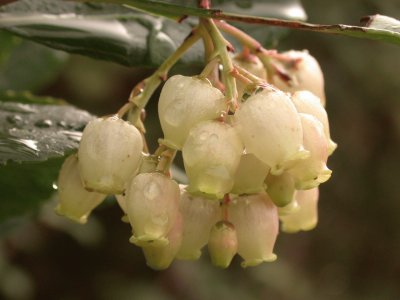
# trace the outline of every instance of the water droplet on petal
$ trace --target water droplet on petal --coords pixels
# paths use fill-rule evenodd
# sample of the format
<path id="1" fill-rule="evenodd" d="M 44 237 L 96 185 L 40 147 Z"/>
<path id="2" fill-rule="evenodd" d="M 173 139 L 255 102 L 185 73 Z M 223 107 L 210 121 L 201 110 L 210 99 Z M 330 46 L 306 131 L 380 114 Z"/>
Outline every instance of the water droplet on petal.
<path id="1" fill-rule="evenodd" d="M 143 192 L 146 199 L 147 198 L 148 200 L 152 200 L 159 196 L 161 192 L 160 188 L 158 184 L 154 182 L 149 182 L 145 187 Z"/>
<path id="2" fill-rule="evenodd" d="M 185 117 L 187 108 L 184 100 L 180 100 L 175 102 L 167 108 L 164 115 L 165 121 L 171 125 L 176 127 L 180 125 L 184 119 Z"/>

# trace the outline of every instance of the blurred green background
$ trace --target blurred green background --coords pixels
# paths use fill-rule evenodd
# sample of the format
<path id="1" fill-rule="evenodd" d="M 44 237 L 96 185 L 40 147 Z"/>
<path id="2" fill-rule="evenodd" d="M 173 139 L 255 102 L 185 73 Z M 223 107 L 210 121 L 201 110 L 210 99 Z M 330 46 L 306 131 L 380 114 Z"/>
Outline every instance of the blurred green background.
<path id="1" fill-rule="evenodd" d="M 120 221 L 121 212 L 111 199 L 96 210 L 87 226 L 76 225 L 53 214 L 52 203 L 47 204 L 38 215 L 8 221 L 2 228 L 4 232 L 0 241 L 0 299 L 142 299 L 239 300 L 266 299 L 400 299 L 400 156 L 400 48 L 389 44 L 306 32 L 292 32 L 280 45 L 279 49 L 307 49 L 319 60 L 325 74 L 327 98 L 332 137 L 340 145 L 328 163 L 334 177 L 321 187 L 319 210 L 320 222 L 314 231 L 295 234 L 280 234 L 275 249 L 279 260 L 255 268 L 241 269 L 237 258 L 228 270 L 220 270 L 210 265 L 206 251 L 199 262 L 176 262 L 167 271 L 155 272 L 147 267 L 140 249 L 129 244 L 130 227 Z M 64 98 L 77 106 L 99 115 L 115 112 L 126 100 L 133 85 L 151 73 L 152 69 L 132 69 L 73 55 L 66 62 L 56 66 L 46 79 L 45 87 L 38 90 L 38 94 Z M 400 2 L 391 0 L 328 1 L 304 0 L 303 4 L 311 22 L 357 24 L 361 16 L 378 13 L 400 18 Z M 149 105 L 147 123 L 150 146 L 154 150 L 157 138 L 161 136 L 156 114 L 156 98 Z M 189 74 L 194 70 L 178 70 Z"/>

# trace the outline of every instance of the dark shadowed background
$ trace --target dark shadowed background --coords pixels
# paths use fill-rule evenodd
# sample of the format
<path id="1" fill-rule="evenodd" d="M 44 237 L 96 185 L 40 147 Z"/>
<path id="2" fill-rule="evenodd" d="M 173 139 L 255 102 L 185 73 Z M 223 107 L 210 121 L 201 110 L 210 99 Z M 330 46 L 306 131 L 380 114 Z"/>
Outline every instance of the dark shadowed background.
<path id="1" fill-rule="evenodd" d="M 97 209 L 87 225 L 83 226 L 73 224 L 54 215 L 49 204 L 36 215 L 16 220 L 19 225 L 7 230 L 0 241 L 0 298 L 9 299 L 139 299 L 143 300 L 174 299 L 204 300 L 213 299 L 229 300 L 278 299 L 400 299 L 400 75 L 400 48 L 391 44 L 306 32 L 293 32 L 280 44 L 279 49 L 308 49 L 320 62 L 326 78 L 327 108 L 330 119 L 332 137 L 339 145 L 328 165 L 333 171 L 332 179 L 321 187 L 319 210 L 319 224 L 313 231 L 295 234 L 280 234 L 275 249 L 278 261 L 247 269 L 241 269 L 237 258 L 228 270 L 217 269 L 210 264 L 206 251 L 199 262 L 176 262 L 167 271 L 155 272 L 147 267 L 140 249 L 128 243 L 130 227 L 120 221 L 121 212 L 111 199 Z M 133 85 L 151 73 L 152 69 L 131 69 L 75 55 L 70 57 L 59 75 L 55 76 L 39 94 L 61 97 L 80 107 L 101 115 L 115 112 L 126 100 Z M 311 22 L 357 24 L 361 16 L 378 13 L 400 18 L 400 2 L 391 0 L 361 1 L 328 1 L 304 0 L 303 4 Z M 152 150 L 161 135 L 157 119 L 155 97 L 149 105 L 147 124 Z M 192 75 L 195 70 L 178 70 Z"/>

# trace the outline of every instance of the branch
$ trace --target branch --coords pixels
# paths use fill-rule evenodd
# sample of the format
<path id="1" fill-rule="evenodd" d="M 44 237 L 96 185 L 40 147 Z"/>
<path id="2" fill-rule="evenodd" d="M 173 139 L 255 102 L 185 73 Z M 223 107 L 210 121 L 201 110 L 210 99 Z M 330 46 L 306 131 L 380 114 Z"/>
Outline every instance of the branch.
<path id="1" fill-rule="evenodd" d="M 221 10 L 196 8 L 192 7 L 186 7 L 169 3 L 150 0 L 145 1 L 141 0 L 91 0 L 91 2 L 100 2 L 113 3 L 125 5 L 134 9 L 161 16 L 171 18 L 178 21 L 183 19 L 188 16 L 195 16 L 205 18 L 210 18 L 222 20 L 256 24 L 260 24 L 279 27 L 330 34 L 341 35 L 365 39 L 386 41 L 393 44 L 400 45 L 400 32 L 379 28 L 345 25 L 340 24 L 332 25 L 313 24 L 299 21 L 292 21 L 273 18 L 259 17 L 230 13 L 225 13 Z M 74 1 L 85 2 L 81 0 Z"/>

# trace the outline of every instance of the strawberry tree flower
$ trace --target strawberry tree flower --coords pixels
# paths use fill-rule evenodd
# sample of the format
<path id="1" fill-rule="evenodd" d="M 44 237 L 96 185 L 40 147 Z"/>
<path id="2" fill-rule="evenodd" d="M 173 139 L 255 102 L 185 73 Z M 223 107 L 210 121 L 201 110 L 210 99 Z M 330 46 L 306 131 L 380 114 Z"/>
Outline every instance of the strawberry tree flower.
<path id="1" fill-rule="evenodd" d="M 250 53 L 245 52 L 234 56 L 233 61 L 234 65 L 237 65 L 242 68 L 246 70 L 255 76 L 265 80 L 267 77 L 267 72 L 263 64 L 260 59 L 256 56 Z M 246 88 L 246 84 L 241 82 L 242 81 L 237 81 L 237 84 L 238 98 L 241 99 L 243 94 L 244 93 Z"/>
<path id="2" fill-rule="evenodd" d="M 271 174 L 268 175 L 265 181 L 267 186 L 267 193 L 275 205 L 279 207 L 283 207 L 288 205 L 293 199 L 295 191 L 295 181 L 292 175 L 286 171 L 281 174 L 276 176 Z"/>
<path id="3" fill-rule="evenodd" d="M 265 192 L 258 194 L 241 196 L 233 199 L 229 206 L 229 220 L 235 226 L 238 242 L 238 253 L 244 260 L 242 263 L 242 267 L 255 266 L 263 262 L 271 262 L 276 260 L 276 256 L 273 252 L 274 245 L 278 234 L 279 222 L 277 209 Z"/>
<path id="4" fill-rule="evenodd" d="M 254 154 L 243 154 L 240 159 L 239 165 L 237 168 L 234 179 L 234 185 L 232 189 L 231 193 L 238 194 L 248 194 L 257 193 L 261 192 L 265 190 L 265 184 L 264 182 L 269 172 L 269 166 L 268 166 L 257 158 Z"/>
<path id="5" fill-rule="evenodd" d="M 147 265 L 153 269 L 158 270 L 163 270 L 168 268 L 176 257 L 176 255 L 180 248 L 182 240 L 182 233 L 183 229 L 182 224 L 182 216 L 178 215 L 177 219 L 171 229 L 166 236 L 169 242 L 168 244 L 164 245 L 159 245 L 150 243 L 142 247 L 143 252 L 146 260 Z"/>
<path id="6" fill-rule="evenodd" d="M 197 260 L 206 244 L 212 262 L 216 267 L 227 268 L 236 254 L 242 257 L 242 268 L 276 260 L 274 246 L 278 234 L 280 217 L 282 230 L 288 232 L 312 229 L 317 222 L 318 185 L 329 179 L 331 172 L 325 165 L 337 145 L 331 140 L 328 118 L 325 108 L 324 79 L 318 62 L 306 51 L 290 51 L 282 53 L 265 49 L 256 40 L 228 23 L 202 17 L 199 24 L 170 57 L 166 59 L 154 73 L 134 87 L 127 103 L 122 106 L 115 115 L 96 119 L 88 123 L 83 133 L 78 153 L 66 159 L 59 175 L 59 205 L 55 211 L 81 223 L 86 222 L 88 215 L 109 194 L 114 194 L 124 214 L 123 221 L 131 223 L 132 231 L 130 242 L 142 248 L 148 266 L 157 270 L 167 269 L 175 259 Z M 205 46 L 206 65 L 198 76 L 174 75 L 167 80 L 170 69 L 195 42 L 202 38 Z M 152 153 L 146 143 L 145 105 L 164 80 L 157 108 L 164 137 L 156 150 Z M 181 187 L 173 178 L 172 165 L 178 151 L 182 151 L 184 167 L 187 177 L 187 185 Z M 230 52 L 233 48 L 221 33 L 219 27 L 243 45 L 240 55 L 233 56 Z M 206 8 L 208 1 L 201 1 Z"/>
<path id="7" fill-rule="evenodd" d="M 305 149 L 309 151 L 310 155 L 307 159 L 300 161 L 288 171 L 294 178 L 296 183 L 296 189 L 308 189 L 313 188 L 326 181 L 330 178 L 332 172 L 327 168 L 326 164 L 328 157 L 328 145 L 323 130 L 323 125 L 313 116 L 306 114 L 299 113 L 303 129 L 303 141 Z"/>
<path id="8" fill-rule="evenodd" d="M 186 191 L 183 185 L 181 189 L 180 206 L 180 213 L 182 214 L 183 222 L 183 237 L 181 246 L 176 258 L 190 260 L 197 260 L 201 255 L 201 250 L 207 243 L 209 239 L 210 231 L 216 222 L 220 219 L 221 215 L 220 205 L 218 201 L 198 196 L 192 196 Z"/>
<path id="9" fill-rule="evenodd" d="M 290 213 L 280 216 L 280 219 L 282 223 L 282 231 L 292 233 L 297 232 L 302 230 L 307 231 L 313 229 L 317 225 L 318 217 L 318 211 L 317 207 L 319 195 L 319 191 L 317 187 L 313 189 L 300 191 L 296 191 L 295 198 L 299 208 Z"/>
<path id="10" fill-rule="evenodd" d="M 252 153 L 271 168 L 270 172 L 274 175 L 280 174 L 292 164 L 297 161 L 305 158 L 310 154 L 303 147 L 303 135 L 301 122 L 295 107 L 292 102 L 289 96 L 280 91 L 268 89 L 264 90 L 251 96 L 240 106 L 235 115 L 236 121 L 236 126 L 246 148 L 247 153 Z"/>
<path id="11" fill-rule="evenodd" d="M 192 129 L 183 147 L 182 151 L 185 168 L 189 181 L 188 191 L 193 192 L 198 192 L 208 194 L 219 199 L 221 198 L 233 188 L 235 172 L 239 164 L 240 158 L 243 151 L 243 146 L 241 141 L 235 130 L 231 125 L 217 121 L 206 121 L 198 124 Z"/>
<path id="12" fill-rule="evenodd" d="M 129 185 L 127 190 L 126 199 L 127 214 L 133 230 L 133 234 L 129 241 L 139 246 L 145 246 L 149 244 L 164 246 L 169 243 L 167 236 L 179 214 L 179 186 L 175 181 L 160 173 L 143 173 L 136 176 Z"/>
<path id="13" fill-rule="evenodd" d="M 322 107 L 321 101 L 318 97 L 309 91 L 296 91 L 292 96 L 292 100 L 296 108 L 299 113 L 304 113 L 309 114 L 313 116 L 319 120 L 322 124 L 324 133 L 328 143 L 328 150 L 330 156 L 336 148 L 337 144 L 331 140 L 330 133 L 330 129 L 327 112 L 323 106 Z"/>
<path id="14" fill-rule="evenodd" d="M 88 217 L 92 210 L 96 207 L 105 199 L 106 195 L 100 193 L 87 191 L 82 184 L 79 172 L 77 155 L 73 154 L 66 159 L 63 164 L 60 171 L 57 184 L 58 188 L 58 198 L 59 202 L 55 210 L 57 214 L 65 216 L 72 220 L 82 224 L 86 223 Z"/>
<path id="15" fill-rule="evenodd" d="M 236 231 L 234 225 L 228 221 L 218 221 L 212 228 L 210 233 L 210 237 L 208 243 L 208 251 L 212 262 L 215 266 L 223 268 L 227 268 L 230 264 L 233 258 L 237 252 L 238 246 L 238 241 Z"/>
<path id="16" fill-rule="evenodd" d="M 180 75 L 176 75 L 168 79 L 163 88 L 158 103 L 159 116 L 164 136 L 164 143 L 169 146 L 181 150 L 191 128 L 199 122 L 218 118 L 226 108 L 224 97 L 220 90 L 212 86 L 208 80 L 194 77 L 189 77 Z"/>
<path id="17" fill-rule="evenodd" d="M 123 192 L 126 184 L 133 176 L 137 171 L 141 161 L 143 144 L 141 134 L 134 126 L 115 115 L 110 117 L 100 118 L 90 121 L 84 130 L 80 144 L 78 154 L 80 173 L 83 184 L 86 189 L 108 194 L 119 194 Z"/>
<path id="18" fill-rule="evenodd" d="M 283 78 L 277 74 L 273 77 L 272 83 L 278 88 L 283 91 L 292 93 L 303 90 L 307 90 L 319 97 L 323 106 L 325 105 L 324 77 L 320 66 L 316 59 L 312 56 L 311 56 L 307 50 L 300 51 L 290 50 L 280 55 L 287 58 L 283 61 L 277 61 L 285 73 L 289 76 L 289 80 Z"/>

